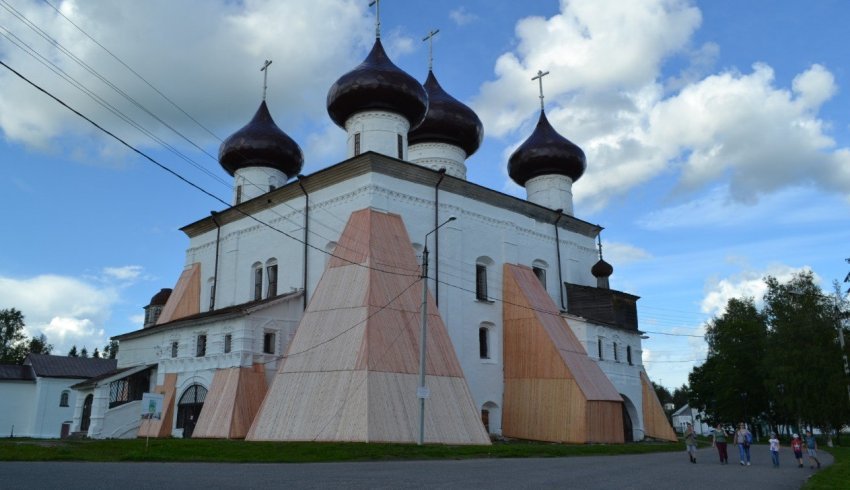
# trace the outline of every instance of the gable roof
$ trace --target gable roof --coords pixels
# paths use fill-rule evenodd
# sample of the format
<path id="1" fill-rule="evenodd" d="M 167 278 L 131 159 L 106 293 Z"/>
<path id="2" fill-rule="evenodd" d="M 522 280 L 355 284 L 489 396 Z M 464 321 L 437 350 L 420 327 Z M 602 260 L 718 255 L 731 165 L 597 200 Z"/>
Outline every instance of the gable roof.
<path id="1" fill-rule="evenodd" d="M 59 356 L 39 354 L 29 354 L 25 360 L 25 366 L 31 366 L 36 377 L 67 378 L 90 378 L 117 369 L 117 359 L 103 359 Z"/>
<path id="2" fill-rule="evenodd" d="M 35 380 L 35 376 L 31 367 L 30 366 L 16 365 L 4 365 L 0 365 L 0 380 L 12 380 L 33 381 Z"/>

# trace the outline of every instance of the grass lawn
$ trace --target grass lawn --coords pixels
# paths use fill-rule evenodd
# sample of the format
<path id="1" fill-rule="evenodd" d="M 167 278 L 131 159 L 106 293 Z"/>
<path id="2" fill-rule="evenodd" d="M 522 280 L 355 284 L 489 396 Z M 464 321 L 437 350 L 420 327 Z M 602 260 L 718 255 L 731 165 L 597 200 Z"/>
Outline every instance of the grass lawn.
<path id="1" fill-rule="evenodd" d="M 12 461 L 148 461 L 195 462 L 248 462 L 289 463 L 351 461 L 444 459 L 548 457 L 632 454 L 683 450 L 681 443 L 646 442 L 618 445 L 575 445 L 520 442 L 499 442 L 489 446 L 459 446 L 362 443 L 260 442 L 250 442 L 235 440 L 165 439 L 151 439 L 147 450 L 145 439 L 119 440 L 45 440 L 0 438 L 0 460 Z"/>
<path id="2" fill-rule="evenodd" d="M 826 451 L 833 455 L 834 459 L 834 464 L 814 474 L 803 488 L 807 490 L 836 489 L 847 489 L 850 484 L 850 447 L 829 447 L 818 448 L 819 451 Z"/>

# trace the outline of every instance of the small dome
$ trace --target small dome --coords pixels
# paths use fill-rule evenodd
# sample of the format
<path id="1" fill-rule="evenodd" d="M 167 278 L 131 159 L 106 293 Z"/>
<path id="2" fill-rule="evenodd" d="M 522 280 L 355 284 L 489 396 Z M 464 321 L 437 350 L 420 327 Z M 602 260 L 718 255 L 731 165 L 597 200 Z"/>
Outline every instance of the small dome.
<path id="1" fill-rule="evenodd" d="M 332 120 L 339 126 L 344 128 L 346 120 L 355 113 L 370 110 L 384 110 L 402 115 L 408 120 L 411 128 L 417 126 L 425 115 L 428 105 L 427 95 L 422 85 L 412 77 L 394 65 L 385 52 L 379 39 L 377 39 L 370 53 L 362 63 L 338 79 L 327 92 L 327 110 Z"/>
<path id="2" fill-rule="evenodd" d="M 594 277 L 601 278 L 605 278 L 610 277 L 613 273 L 613 266 L 600 258 L 598 262 L 591 268 L 591 272 Z"/>
<path id="3" fill-rule="evenodd" d="M 530 179 L 539 176 L 556 174 L 570 177 L 574 183 L 582 176 L 586 168 L 586 158 L 582 149 L 559 134 L 552 127 L 545 116 L 545 112 L 541 111 L 540 118 L 534 131 L 529 138 L 509 157 L 508 172 L 511 178 L 518 184 L 522 186 Z"/>
<path id="4" fill-rule="evenodd" d="M 172 289 L 168 288 L 163 288 L 152 297 L 148 306 L 164 306 L 172 293 Z"/>
<path id="5" fill-rule="evenodd" d="M 428 95 L 428 110 L 422 123 L 408 134 L 408 141 L 410 145 L 427 142 L 441 142 L 457 146 L 463 149 L 468 157 L 477 151 L 483 138 L 483 127 L 482 123 L 474 111 L 445 92 L 438 82 L 432 71 L 429 71 L 424 87 Z"/>
<path id="6" fill-rule="evenodd" d="M 267 167 L 276 169 L 286 174 L 289 179 L 298 174 L 303 166 L 303 154 L 297 143 L 293 140 L 276 125 L 269 112 L 264 100 L 250 122 L 226 139 L 222 144 L 219 151 L 219 163 L 232 177 L 238 169 L 250 167 Z"/>

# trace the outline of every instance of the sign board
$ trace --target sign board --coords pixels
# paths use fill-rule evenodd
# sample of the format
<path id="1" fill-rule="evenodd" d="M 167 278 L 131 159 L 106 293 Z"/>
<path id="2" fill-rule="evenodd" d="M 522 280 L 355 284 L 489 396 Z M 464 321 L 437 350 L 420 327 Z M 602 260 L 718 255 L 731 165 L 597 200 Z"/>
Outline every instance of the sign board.
<path id="1" fill-rule="evenodd" d="M 162 417 L 162 410 L 164 398 L 164 395 L 152 393 L 144 393 L 143 395 L 141 409 L 141 419 L 147 419 L 160 420 Z"/>

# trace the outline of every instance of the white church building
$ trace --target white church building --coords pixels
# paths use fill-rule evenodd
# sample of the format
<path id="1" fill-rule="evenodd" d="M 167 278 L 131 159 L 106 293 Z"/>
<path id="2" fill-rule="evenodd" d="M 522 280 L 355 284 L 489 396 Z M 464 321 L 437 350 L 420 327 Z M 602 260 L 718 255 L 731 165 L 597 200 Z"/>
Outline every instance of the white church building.
<path id="1" fill-rule="evenodd" d="M 172 289 L 160 290 L 146 308 L 144 328 L 114 337 L 120 342 L 117 371 L 77 386 L 77 400 L 91 401 L 86 411 L 79 401 L 73 427 L 95 438 L 150 436 L 245 438 L 252 440 L 318 440 L 416 442 L 419 431 L 419 409 L 424 399 L 424 441 L 431 443 L 488 444 L 491 436 L 559 442 L 623 442 L 647 438 L 676 439 L 644 371 L 635 296 L 609 288 L 613 267 L 603 260 L 599 238 L 602 228 L 575 217 L 571 191 L 587 168 L 583 151 L 551 128 L 542 106 L 537 127 L 506 163 L 510 177 L 528 192 L 523 200 L 466 180 L 466 159 L 477 150 L 484 132 L 476 113 L 443 91 L 430 69 L 424 85 L 392 64 L 377 37 L 368 57 L 329 88 L 326 106 L 331 119 L 347 133 L 348 159 L 309 175 L 300 175 L 304 160 L 299 145 L 275 125 L 264 100 L 251 121 L 221 144 L 220 164 L 234 179 L 232 206 L 182 227 L 189 240 L 184 268 Z M 148 391 L 164 394 L 163 419 L 139 426 L 141 394 Z M 420 328 L 426 317 L 425 391 L 420 389 Z M 422 255 L 428 249 L 427 289 L 423 296 Z"/>

